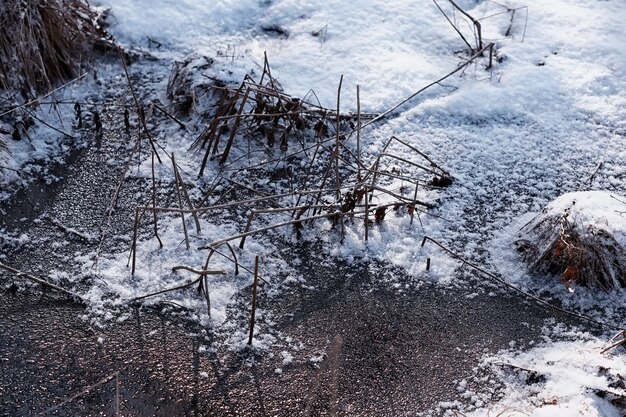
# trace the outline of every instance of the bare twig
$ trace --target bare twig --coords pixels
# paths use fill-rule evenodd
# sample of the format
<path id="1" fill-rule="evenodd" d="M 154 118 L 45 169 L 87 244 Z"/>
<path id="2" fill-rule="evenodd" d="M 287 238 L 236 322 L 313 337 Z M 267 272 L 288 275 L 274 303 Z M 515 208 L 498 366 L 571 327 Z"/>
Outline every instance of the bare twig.
<path id="1" fill-rule="evenodd" d="M 119 375 L 119 372 L 114 372 L 106 377 L 91 385 L 83 389 L 77 393 L 64 400 L 57 405 L 49 408 L 37 415 L 40 416 L 44 416 L 58 410 L 62 407 L 66 405 L 88 393 L 95 388 L 105 384 L 109 382 L 114 379 L 116 380 L 116 395 L 120 395 L 117 386 L 118 384 L 117 379 Z M 119 399 L 116 408 L 116 417 L 119 416 Z"/>
<path id="2" fill-rule="evenodd" d="M 177 183 L 180 187 L 182 189 L 183 195 L 190 209 L 194 208 L 185 184 L 180 173 L 177 165 L 174 160 L 174 153 L 172 153 L 173 167 L 174 172 Z M 192 216 L 194 219 L 197 233 L 200 233 L 201 229 L 200 223 L 196 212 L 192 212 Z"/>
<path id="3" fill-rule="evenodd" d="M 501 284 L 507 288 L 524 296 L 535 301 L 539 305 L 549 310 L 555 310 L 571 316 L 600 326 L 623 331 L 626 329 L 614 324 L 597 320 L 583 314 L 577 313 L 557 306 L 546 301 L 541 298 L 522 290 L 498 277 L 494 274 L 487 271 L 481 267 L 468 261 L 462 256 L 457 254 L 434 239 L 427 236 L 423 237 L 422 246 L 423 247 L 427 241 L 430 241 L 456 259 L 476 270 L 491 279 Z"/>
<path id="4" fill-rule="evenodd" d="M 156 208 L 157 199 L 156 186 L 155 166 L 154 157 L 154 152 L 151 152 L 151 162 L 152 184 L 152 197 L 153 207 Z M 163 248 L 163 244 L 160 238 L 158 233 L 157 212 L 156 210 L 153 210 L 154 232 L 157 239 L 161 248 Z"/>
<path id="5" fill-rule="evenodd" d="M 66 226 L 58 220 L 58 219 L 46 216 L 50 222 L 68 234 L 73 235 L 90 242 L 96 239 L 95 237 L 79 231 L 73 228 Z"/>
<path id="6" fill-rule="evenodd" d="M 336 212 L 313 216 L 305 218 L 288 221 L 257 229 L 249 232 L 243 233 L 219 240 L 207 245 L 197 248 L 200 249 L 211 249 L 211 248 L 236 239 L 249 236 L 271 230 L 289 225 L 291 225 L 302 222 L 319 219 L 326 218 L 331 218 L 340 214 L 342 211 L 336 211 Z M 353 213 L 353 215 L 359 214 L 363 214 L 363 212 L 358 213 Z"/>
<path id="7" fill-rule="evenodd" d="M 483 49 L 482 35 L 481 30 L 481 26 L 480 22 L 473 17 L 464 10 L 457 4 L 452 0 L 448 0 L 455 8 L 469 19 L 471 20 L 475 27 L 477 31 L 478 41 L 477 49 L 482 51 Z"/>
<path id="8" fill-rule="evenodd" d="M 183 130 L 187 130 L 186 125 L 176 117 L 159 105 L 155 103 L 154 102 L 153 106 L 164 114 L 169 118 L 179 125 Z"/>
<path id="9" fill-rule="evenodd" d="M 144 113 L 140 105 L 136 94 L 129 75 L 125 57 L 123 52 L 120 46 L 118 46 L 118 51 L 120 56 L 124 71 L 129 87 L 136 109 L 138 117 L 141 123 L 145 133 L 148 138 L 153 151 L 155 154 L 159 163 L 163 163 L 162 162 L 159 155 L 156 149 L 154 140 L 151 133 L 147 126 Z"/>
<path id="10" fill-rule="evenodd" d="M 603 349 L 600 353 L 602 354 L 619 346 L 622 345 L 626 346 L 626 333 L 625 331 L 621 331 L 618 335 L 621 333 L 622 339 L 618 341 Z M 613 340 L 615 339 L 615 335 L 612 339 Z"/>
<path id="11" fill-rule="evenodd" d="M 87 73 L 85 73 L 72 80 L 54 89 L 40 97 L 37 98 L 16 106 L 2 113 L 0 113 L 0 117 L 4 116 L 24 107 L 29 106 L 33 104 L 37 104 L 41 99 L 48 97 L 56 92 L 61 90 L 72 84 L 77 82 L 81 80 L 87 76 Z"/>
<path id="12" fill-rule="evenodd" d="M 250 321 L 249 337 L 248 341 L 248 345 L 252 345 L 253 336 L 255 321 L 257 292 L 258 282 L 259 256 L 258 258 L 258 254 L 255 258 L 255 266 L 254 279 L 252 289 L 252 307 Z"/>
<path id="13" fill-rule="evenodd" d="M 361 181 L 361 167 L 360 160 L 361 156 L 360 147 L 360 141 L 361 121 L 360 98 L 360 88 L 358 84 L 356 87 L 357 111 L 357 136 L 356 140 L 357 144 L 356 151 L 356 158 L 359 163 L 357 165 L 357 181 Z"/>
<path id="14" fill-rule="evenodd" d="M 449 73 L 435 81 L 432 82 L 420 89 L 407 98 L 396 105 L 390 109 L 382 113 L 368 122 L 361 127 L 365 127 L 376 122 L 380 121 L 384 119 L 397 109 L 405 104 L 424 91 L 431 87 L 440 83 L 444 80 L 450 77 L 465 68 L 476 59 L 481 56 L 486 49 L 490 47 L 490 44 L 477 51 L 474 55 L 473 55 L 465 62 L 460 65 L 455 69 Z"/>
<path id="15" fill-rule="evenodd" d="M 226 274 L 226 270 L 198 270 L 188 266 L 184 265 L 178 265 L 173 267 L 172 268 L 172 272 L 175 272 L 180 270 L 184 270 L 200 275 L 221 275 Z"/>
<path id="16" fill-rule="evenodd" d="M 440 6 L 436 0 L 433 0 L 433 2 L 449 23 L 457 33 L 468 47 L 471 51 L 472 50 L 474 49 L 471 44 L 470 44 L 462 33 L 452 21 Z"/>
<path id="17" fill-rule="evenodd" d="M 341 180 L 339 171 L 340 135 L 340 123 L 341 119 L 340 114 L 340 102 L 341 90 L 343 79 L 343 73 L 340 78 L 337 95 L 337 107 L 336 130 L 336 144 L 334 152 L 335 154 L 335 182 L 337 191 L 336 192 L 336 203 L 339 203 L 341 196 L 340 190 L 341 184 Z M 343 244 L 345 231 L 344 230 L 343 214 L 342 211 L 339 215 L 340 229 L 341 235 L 340 239 Z"/>
<path id="18" fill-rule="evenodd" d="M 21 277 L 39 284 L 43 286 L 57 291 L 67 295 L 71 297 L 80 303 L 85 305 L 85 300 L 79 295 L 71 291 L 65 289 L 47 281 L 43 279 L 36 277 L 32 275 L 9 266 L 5 264 L 0 262 L 0 269 L 3 269 L 16 275 L 16 277 Z"/>
<path id="19" fill-rule="evenodd" d="M 179 206 L 181 210 L 180 212 L 182 223 L 185 239 L 186 248 L 188 249 L 190 248 L 188 235 L 186 223 L 183 211 L 183 205 L 180 187 L 180 183 L 179 178 L 177 174 L 175 158 L 174 153 L 172 153 L 171 158 L 174 171 L 175 175 L 176 189 L 178 197 Z M 199 229 L 199 222 L 198 227 Z M 190 209 L 193 210 L 193 208 Z"/>

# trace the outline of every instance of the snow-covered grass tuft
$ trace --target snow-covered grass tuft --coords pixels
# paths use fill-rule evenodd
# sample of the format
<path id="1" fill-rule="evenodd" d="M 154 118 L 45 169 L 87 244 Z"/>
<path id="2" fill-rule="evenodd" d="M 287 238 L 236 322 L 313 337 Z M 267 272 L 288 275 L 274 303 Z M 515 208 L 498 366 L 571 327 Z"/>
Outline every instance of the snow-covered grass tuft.
<path id="1" fill-rule="evenodd" d="M 626 286 L 626 272 L 622 266 L 626 260 L 626 223 L 622 214 L 626 212 L 626 201 L 621 197 L 609 192 L 594 191 L 570 193 L 561 196 L 545 208 L 543 212 L 521 229 L 518 234 L 517 247 L 529 264 L 532 272 L 547 272 L 561 276 L 563 283 L 572 291 L 573 285 L 584 285 L 601 288 L 606 291 Z"/>

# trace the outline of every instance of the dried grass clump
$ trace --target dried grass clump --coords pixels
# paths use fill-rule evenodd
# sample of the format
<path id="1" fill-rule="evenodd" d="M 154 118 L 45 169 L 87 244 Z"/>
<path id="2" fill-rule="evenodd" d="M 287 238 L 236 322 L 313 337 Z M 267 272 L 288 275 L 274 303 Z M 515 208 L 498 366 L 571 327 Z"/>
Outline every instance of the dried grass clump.
<path id="1" fill-rule="evenodd" d="M 560 276 L 563 283 L 569 289 L 575 285 L 601 288 L 606 291 L 615 288 L 626 287 L 626 250 L 610 232 L 596 225 L 586 223 L 573 213 L 569 208 L 561 215 L 547 215 L 543 212 L 520 230 L 516 246 L 529 266 L 529 271 L 537 273 L 548 273 Z"/>
<path id="2" fill-rule="evenodd" d="M 172 108 L 175 114 L 179 116 L 188 116 L 193 110 L 201 113 L 210 107 L 209 103 L 212 98 L 213 86 L 225 87 L 225 84 L 221 81 L 211 77 L 204 73 L 214 65 L 214 59 L 196 54 L 191 54 L 182 61 L 175 63 L 168 81 L 167 92 L 167 96 L 171 101 Z"/>
<path id="3" fill-rule="evenodd" d="M 78 75 L 78 70 L 88 62 L 92 54 L 94 43 L 105 34 L 97 25 L 97 14 L 82 0 L 21 0 L 0 3 L 0 90 L 19 92 L 24 99 L 32 99 L 40 92 L 51 89 L 58 82 L 73 79 Z"/>

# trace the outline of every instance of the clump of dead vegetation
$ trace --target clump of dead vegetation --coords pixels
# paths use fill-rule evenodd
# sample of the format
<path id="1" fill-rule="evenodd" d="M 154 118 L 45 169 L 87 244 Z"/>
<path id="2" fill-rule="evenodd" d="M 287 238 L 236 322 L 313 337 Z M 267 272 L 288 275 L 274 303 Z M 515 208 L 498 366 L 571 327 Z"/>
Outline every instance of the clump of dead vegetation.
<path id="1" fill-rule="evenodd" d="M 361 147 L 362 127 L 378 116 L 360 110 L 360 91 L 357 85 L 357 112 L 341 111 L 342 77 L 337 90 L 337 105 L 333 109 L 322 107 L 312 90 L 303 99 L 287 94 L 272 73 L 266 56 L 258 79 L 248 73 L 238 85 L 228 85 L 210 77 L 209 70 L 198 83 L 198 73 L 209 69 L 212 63 L 209 59 L 192 56 L 174 67 L 168 90 L 173 110 L 183 114 L 191 112 L 206 124 L 191 148 L 202 156 L 197 176 L 206 177 L 208 172 L 215 174 L 201 199 L 192 200 L 174 157 L 170 156 L 178 204 L 171 206 L 160 206 L 154 190 L 152 200 L 136 207 L 129 263 L 132 274 L 141 266 L 137 254 L 141 230 L 153 229 L 153 237 L 160 242 L 158 221 L 163 217 L 180 217 L 184 244 L 189 249 L 194 238 L 200 245 L 197 249 L 208 253 L 202 265 L 181 265 L 176 269 L 195 273 L 198 277 L 194 280 L 135 299 L 139 301 L 152 296 L 193 286 L 206 298 L 210 316 L 207 275 L 226 273 L 210 269 L 212 256 L 219 255 L 231 261 L 237 270 L 246 269 L 238 260 L 238 253 L 244 250 L 247 238 L 287 229 L 295 239 L 300 239 L 318 223 L 325 222 L 331 227 L 322 227 L 332 238 L 343 243 L 346 228 L 357 229 L 366 242 L 371 229 L 385 223 L 390 213 L 421 222 L 420 216 L 435 205 L 428 200 L 428 191 L 448 186 L 452 183 L 452 175 L 414 145 L 412 139 L 389 137 L 376 154 L 363 153 Z M 201 223 L 222 216 L 239 223 L 239 230 L 231 236 L 208 242 L 202 238 Z M 213 100 L 213 116 L 207 120 L 200 100 Z M 195 227 L 195 236 L 189 229 Z"/>
<path id="2" fill-rule="evenodd" d="M 91 58 L 93 49 L 97 41 L 103 38 L 104 33 L 97 22 L 99 15 L 82 0 L 25 0 L 2 2 L 0 6 L 0 90 L 19 92 L 20 96 L 26 100 L 36 97 L 37 93 L 49 90 L 59 82 L 76 78 L 81 70 Z"/>
<path id="3" fill-rule="evenodd" d="M 211 107 L 206 104 L 213 98 L 213 87 L 223 87 L 224 83 L 216 78 L 208 76 L 204 73 L 214 65 L 214 59 L 200 55 L 194 53 L 186 57 L 181 61 L 175 63 L 169 77 L 167 88 L 167 97 L 170 101 L 172 111 L 179 116 L 188 116 L 193 111 L 200 113 L 202 109 Z"/>
<path id="4" fill-rule="evenodd" d="M 103 15 L 93 10 L 84 0 L 22 0 L 0 2 L 0 122 L 5 122 L 0 128 L 0 151 L 5 150 L 9 137 L 16 141 L 28 136 L 28 129 L 33 126 L 33 115 L 28 111 L 16 115 L 15 110 L 37 107 L 44 92 L 44 97 L 72 82 L 84 78 L 86 68 L 92 59 L 95 50 L 110 47 L 112 42 L 101 24 Z M 56 87 L 63 82 L 64 86 Z"/>
<path id="5" fill-rule="evenodd" d="M 608 291 L 614 288 L 626 288 L 626 250 L 610 232 L 596 225 L 588 224 L 577 216 L 574 210 L 575 203 L 559 215 L 542 213 L 521 229 L 516 245 L 523 258 L 529 265 L 529 271 L 536 273 L 547 273 L 560 276 L 563 283 L 569 289 L 576 285 L 595 287 Z"/>

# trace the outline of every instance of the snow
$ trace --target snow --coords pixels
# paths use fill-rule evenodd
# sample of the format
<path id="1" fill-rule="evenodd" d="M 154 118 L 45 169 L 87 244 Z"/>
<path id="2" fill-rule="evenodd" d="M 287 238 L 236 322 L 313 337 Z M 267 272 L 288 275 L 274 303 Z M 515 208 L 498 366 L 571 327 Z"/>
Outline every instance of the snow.
<path id="1" fill-rule="evenodd" d="M 573 295 L 560 295 L 558 286 L 529 280 L 511 244 L 517 230 L 542 209 L 559 210 L 576 200 L 576 216 L 609 227 L 624 236 L 623 204 L 609 196 L 626 194 L 623 168 L 626 127 L 626 59 L 623 3 L 618 1 L 566 0 L 505 3 L 510 7 L 528 6 L 516 12 L 511 37 L 504 36 L 511 16 L 496 2 L 467 0 L 459 3 L 481 21 L 485 42 L 495 41 L 498 61 L 487 71 L 485 57 L 416 97 L 385 120 L 363 129 L 362 144 L 367 162 L 371 162 L 391 135 L 410 142 L 451 171 L 456 183 L 446 190 L 420 193 L 420 198 L 438 203 L 434 209 L 411 222 L 405 212 L 389 212 L 382 225 L 371 228 L 369 243 L 364 242 L 361 222 L 349 226 L 342 245 L 322 221 L 303 233 L 303 239 L 321 241 L 329 256 L 350 261 L 382 259 L 420 279 L 453 286 L 460 263 L 430 243 L 421 248 L 424 234 L 439 240 L 464 256 L 483 264 L 521 289 L 548 290 L 566 307 L 583 310 L 599 319 L 620 321 L 611 306 L 624 305 L 624 294 L 597 295 L 583 290 Z M 99 0 L 98 7 L 111 9 L 113 24 L 110 30 L 125 47 L 143 50 L 159 59 L 158 64 L 133 64 L 131 72 L 152 71 L 161 79 L 153 84 L 162 96 L 171 64 L 195 53 L 215 59 L 209 75 L 237 84 L 246 73 L 260 73 L 266 51 L 274 75 L 289 95 L 318 97 L 323 107 L 335 107 L 339 77 L 344 76 L 341 105 L 344 112 L 356 110 L 356 85 L 360 86 L 362 111 L 382 113 L 429 83 L 454 70 L 466 57 L 463 43 L 430 0 L 393 2 L 378 0 L 307 2 L 291 0 L 273 1 L 250 0 L 205 2 L 198 0 Z M 474 415 L 509 409 L 532 415 L 618 415 L 614 408 L 589 390 L 606 388 L 607 379 L 597 373 L 602 367 L 624 375 L 624 359 L 618 355 L 598 353 L 607 335 L 578 334 L 578 339 L 563 341 L 561 331 L 528 350 L 509 350 L 485 359 L 485 367 L 498 361 L 532 369 L 546 376 L 546 383 L 525 386 L 503 370 L 500 374 L 507 388 L 497 404 L 478 398 Z M 163 249 L 151 235 L 140 235 L 137 251 L 137 273 L 129 273 L 127 246 L 100 257 L 96 268 L 94 253 L 77 261 L 99 278 L 86 294 L 93 314 L 111 321 L 124 310 L 129 300 L 193 279 L 186 272 L 171 273 L 173 265 L 203 266 L 208 252 L 194 249 L 241 232 L 240 218 L 229 222 L 214 213 L 201 219 L 202 232 L 191 236 L 192 250 L 184 250 L 180 217 L 163 215 L 158 222 Z M 206 301 L 191 289 L 145 299 L 147 305 L 170 301 L 190 310 L 202 325 L 224 326 L 232 297 L 250 285 L 253 276 L 245 270 L 235 277 L 232 262 L 215 254 L 209 267 L 227 270 L 225 275 L 210 275 L 211 317 L 206 312 Z M 245 250 L 236 252 L 241 265 L 251 268 L 258 253 L 262 258 L 262 273 L 278 297 L 280 285 L 307 285 L 283 255 L 277 241 L 291 238 L 289 230 L 248 238 Z M 35 158 L 53 159 L 63 153 L 61 138 L 40 127 L 35 151 L 27 141 L 8 141 L 12 159 L 0 154 L 0 163 L 27 173 L 41 168 L 27 164 Z M 184 178 L 195 178 L 200 156 L 187 151 L 195 136 L 164 128 L 157 132 L 157 141 L 171 154 L 175 154 Z M 259 316 L 268 320 L 255 334 L 255 350 L 270 349 L 280 338 L 267 332 L 272 322 L 262 309 Z M 245 349 L 246 333 L 233 327 L 229 341 L 234 349 Z M 150 158 L 146 158 L 132 175 L 148 179 L 151 172 Z M 69 98 L 84 95 L 91 84 L 83 83 L 64 92 Z M 157 177 L 164 182 L 173 178 L 170 166 L 157 166 Z M 15 173 L 3 171 L 0 186 L 20 180 Z M 25 244 L 28 238 L 2 234 L 11 245 Z M 275 36 L 261 28 L 279 28 L 289 36 Z M 388 151 L 406 155 L 406 149 L 395 143 Z M 320 354 L 307 359 L 317 366 L 325 357 Z M 294 358 L 285 350 L 282 365 L 287 366 Z M 282 186 L 258 183 L 272 193 Z M 451 401 L 440 408 L 461 407 L 461 402 Z M 219 168 L 212 166 L 205 178 L 213 178 Z M 594 178 L 587 180 L 601 161 L 603 165 Z M 191 189 L 192 199 L 199 199 L 202 191 Z M 467 24 L 460 24 L 465 35 L 472 35 Z M 426 258 L 431 259 L 431 271 L 425 271 Z M 52 271 L 53 277 L 67 277 L 60 271 Z M 388 183 L 393 189 L 402 185 L 399 181 Z M 162 44 L 156 48 L 147 37 Z"/>
<path id="2" fill-rule="evenodd" d="M 622 354 L 617 352 L 600 353 L 607 346 L 595 337 L 585 332 L 574 330 L 567 331 L 562 327 L 544 328 L 544 340 L 542 344 L 526 351 L 512 350 L 500 352 L 494 356 L 486 357 L 482 365 L 490 369 L 506 382 L 503 397 L 498 403 L 478 408 L 465 416 L 479 416 L 502 413 L 508 416 L 572 416 L 576 415 L 612 417 L 622 415 L 605 399 L 596 394 L 605 392 L 623 395 L 623 389 L 618 388 L 620 379 L 626 371 L 626 360 Z M 459 383 L 460 390 L 470 397 L 477 398 L 476 394 L 465 390 L 465 384 Z M 557 338 L 566 340 L 552 340 Z"/>
<path id="3" fill-rule="evenodd" d="M 626 219 L 623 214 L 626 213 L 626 200 L 621 196 L 617 194 L 604 191 L 587 191 L 563 194 L 549 204 L 544 210 L 546 216 L 557 216 L 561 215 L 567 211 L 569 213 L 568 217 L 573 222 L 588 227 L 590 226 L 607 231 L 622 245 L 626 245 Z"/>

